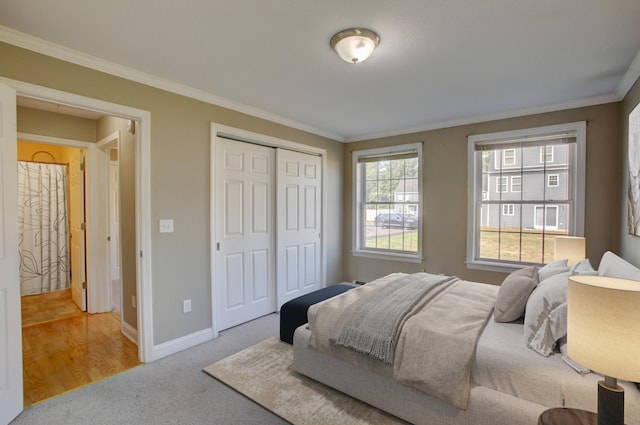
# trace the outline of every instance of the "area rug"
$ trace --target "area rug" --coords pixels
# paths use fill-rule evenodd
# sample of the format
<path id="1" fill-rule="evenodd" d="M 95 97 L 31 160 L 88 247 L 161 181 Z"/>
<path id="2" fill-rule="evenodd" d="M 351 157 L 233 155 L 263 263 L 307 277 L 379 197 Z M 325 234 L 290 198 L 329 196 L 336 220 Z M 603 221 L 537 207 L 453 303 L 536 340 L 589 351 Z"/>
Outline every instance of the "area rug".
<path id="1" fill-rule="evenodd" d="M 204 368 L 205 372 L 294 425 L 323 425 L 330 424 L 353 425 L 398 425 L 407 423 L 296 372 L 292 368 L 293 350 L 291 345 L 281 342 L 277 337 L 273 337 Z"/>

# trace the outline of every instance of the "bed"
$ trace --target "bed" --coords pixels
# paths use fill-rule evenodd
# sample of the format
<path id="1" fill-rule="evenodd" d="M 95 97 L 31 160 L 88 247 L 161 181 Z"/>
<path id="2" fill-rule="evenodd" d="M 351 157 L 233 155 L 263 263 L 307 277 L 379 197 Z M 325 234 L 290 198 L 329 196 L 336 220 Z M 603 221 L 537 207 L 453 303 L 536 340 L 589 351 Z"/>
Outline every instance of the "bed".
<path id="1" fill-rule="evenodd" d="M 309 323 L 296 329 L 294 336 L 294 370 L 414 424 L 524 425 L 537 423 L 538 416 L 549 407 L 571 407 L 597 411 L 597 381 L 602 378 L 594 373 L 579 373 L 562 352 L 563 342 L 567 337 L 553 327 L 562 327 L 562 312 L 566 312 L 566 302 L 552 298 L 562 297 L 562 283 L 572 274 L 592 274 L 597 273 L 640 281 L 640 270 L 611 253 L 606 253 L 601 260 L 599 271 L 593 270 L 587 260 L 570 269 L 563 262 L 550 264 L 543 269 L 533 268 L 528 271 L 534 278 L 524 300 L 521 292 L 515 297 L 524 311 L 533 312 L 537 304 L 545 305 L 544 320 L 537 325 L 543 330 L 532 337 L 531 318 L 509 312 L 516 319 L 499 322 L 495 320 L 497 308 L 488 317 L 479 333 L 469 366 L 467 399 L 462 403 L 447 401 L 439 394 L 431 395 L 416 387 L 399 382 L 386 364 L 380 367 L 380 360 L 338 345 L 335 340 L 325 342 L 321 327 L 334 327 L 339 320 L 335 311 L 343 311 L 375 287 L 403 277 L 405 274 L 392 274 L 334 298 L 311 306 L 308 313 Z M 627 425 L 640 424 L 640 390 L 632 383 L 618 381 L 625 390 L 625 416 Z M 511 274 L 502 286 L 506 288 L 515 280 Z M 507 291 L 495 286 L 495 296 Z M 482 283 L 463 281 L 465 285 L 487 285 Z M 325 310 L 331 315 L 331 320 L 322 315 Z M 517 281 L 522 284 L 523 279 L 520 271 Z"/>

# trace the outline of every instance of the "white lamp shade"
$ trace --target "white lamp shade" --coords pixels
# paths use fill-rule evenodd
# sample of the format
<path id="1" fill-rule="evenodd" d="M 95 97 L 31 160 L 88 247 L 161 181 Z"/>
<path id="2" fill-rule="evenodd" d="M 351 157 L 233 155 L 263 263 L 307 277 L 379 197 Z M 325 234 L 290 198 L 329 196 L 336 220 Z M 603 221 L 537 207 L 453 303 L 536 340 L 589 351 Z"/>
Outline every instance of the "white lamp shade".
<path id="1" fill-rule="evenodd" d="M 586 258 L 585 237 L 563 236 L 556 236 L 554 239 L 554 260 L 568 259 L 568 265 L 570 266 L 581 260 Z"/>
<path id="2" fill-rule="evenodd" d="M 330 42 L 331 46 L 344 61 L 355 64 L 367 60 L 379 43 L 379 37 L 373 32 L 369 30 L 356 28 L 342 31 L 333 36 Z"/>
<path id="3" fill-rule="evenodd" d="M 596 276 L 570 276 L 568 286 L 567 329 L 568 355 L 575 361 L 599 373 L 614 378 L 640 382 L 640 281 Z"/>

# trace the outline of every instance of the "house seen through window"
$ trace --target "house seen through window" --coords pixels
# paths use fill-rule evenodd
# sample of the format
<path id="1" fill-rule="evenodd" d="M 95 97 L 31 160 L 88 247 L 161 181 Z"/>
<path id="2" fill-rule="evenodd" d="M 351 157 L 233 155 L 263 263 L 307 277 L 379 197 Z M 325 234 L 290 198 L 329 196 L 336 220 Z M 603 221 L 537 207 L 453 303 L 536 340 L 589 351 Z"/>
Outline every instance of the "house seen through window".
<path id="1" fill-rule="evenodd" d="M 353 155 L 354 185 L 354 244 L 353 251 L 355 255 L 379 257 L 393 257 L 410 261 L 419 259 L 421 251 L 421 166 L 422 144 L 412 144 L 385 148 L 355 151 Z"/>
<path id="2" fill-rule="evenodd" d="M 523 264 L 544 264 L 553 260 L 553 238 L 558 235 L 582 235 L 584 218 L 584 163 L 585 123 L 570 124 L 474 136 L 469 136 L 469 187 L 473 189 L 469 194 L 467 263 L 469 267 L 496 269 L 512 267 Z"/>

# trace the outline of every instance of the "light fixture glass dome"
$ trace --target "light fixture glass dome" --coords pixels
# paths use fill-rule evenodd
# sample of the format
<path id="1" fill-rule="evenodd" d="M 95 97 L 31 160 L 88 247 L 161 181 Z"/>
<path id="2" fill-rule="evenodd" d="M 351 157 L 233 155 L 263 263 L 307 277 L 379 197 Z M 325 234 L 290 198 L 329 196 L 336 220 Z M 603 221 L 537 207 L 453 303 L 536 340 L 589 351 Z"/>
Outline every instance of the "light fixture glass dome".
<path id="1" fill-rule="evenodd" d="M 378 46 L 380 39 L 378 35 L 371 30 L 354 28 L 341 31 L 333 36 L 330 41 L 330 45 L 338 54 L 341 58 L 347 62 L 355 64 L 366 60 L 372 53 L 374 49 Z"/>

